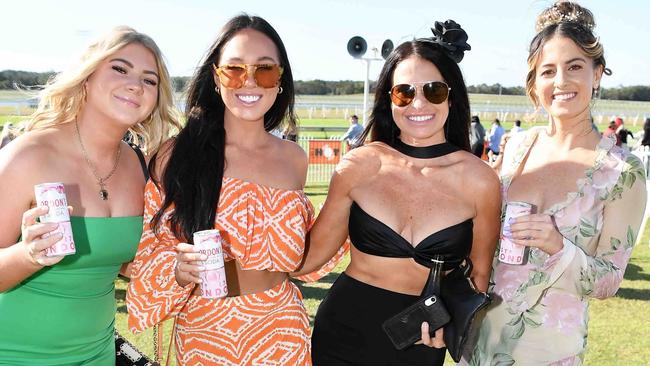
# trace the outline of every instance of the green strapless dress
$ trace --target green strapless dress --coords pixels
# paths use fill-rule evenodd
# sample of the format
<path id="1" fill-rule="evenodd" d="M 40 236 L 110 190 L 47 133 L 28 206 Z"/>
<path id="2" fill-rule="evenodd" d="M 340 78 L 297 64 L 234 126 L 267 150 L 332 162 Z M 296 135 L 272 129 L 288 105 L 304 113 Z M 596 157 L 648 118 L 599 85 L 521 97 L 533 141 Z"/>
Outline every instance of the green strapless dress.
<path id="1" fill-rule="evenodd" d="M 86 217 L 70 217 L 77 254 L 66 257 L 56 265 L 42 269 L 8 292 L 0 294 L 0 365 L 83 365 L 114 366 L 115 356 L 113 333 L 116 309 L 114 281 L 122 264 L 131 261 L 135 255 L 142 231 L 142 216 L 108 218 Z"/>

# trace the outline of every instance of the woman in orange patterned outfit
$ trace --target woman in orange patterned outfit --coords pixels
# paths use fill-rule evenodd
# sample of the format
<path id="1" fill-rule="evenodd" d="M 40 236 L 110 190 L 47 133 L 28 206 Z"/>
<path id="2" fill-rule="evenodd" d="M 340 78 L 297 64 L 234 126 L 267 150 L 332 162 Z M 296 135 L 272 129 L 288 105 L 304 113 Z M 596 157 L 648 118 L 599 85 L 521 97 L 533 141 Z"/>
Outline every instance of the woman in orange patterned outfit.
<path id="1" fill-rule="evenodd" d="M 141 242 L 133 264 L 133 273 L 127 296 L 130 329 L 137 332 L 176 315 L 176 337 L 177 363 L 185 365 L 310 365 L 309 323 L 299 290 L 288 279 L 288 273 L 297 269 L 303 257 L 305 236 L 313 217 L 313 208 L 303 192 L 307 166 L 307 155 L 296 143 L 282 140 L 268 133 L 284 121 L 295 126 L 293 79 L 285 48 L 276 31 L 262 18 L 242 15 L 229 20 L 190 82 L 187 103 L 187 125 L 159 153 L 151 163 L 152 179 L 147 185 L 145 197 L 145 226 Z M 228 297 L 221 299 L 205 299 L 200 296 L 199 281 L 200 261 L 204 259 L 190 244 L 195 231 L 217 228 L 222 235 L 228 285 Z"/>

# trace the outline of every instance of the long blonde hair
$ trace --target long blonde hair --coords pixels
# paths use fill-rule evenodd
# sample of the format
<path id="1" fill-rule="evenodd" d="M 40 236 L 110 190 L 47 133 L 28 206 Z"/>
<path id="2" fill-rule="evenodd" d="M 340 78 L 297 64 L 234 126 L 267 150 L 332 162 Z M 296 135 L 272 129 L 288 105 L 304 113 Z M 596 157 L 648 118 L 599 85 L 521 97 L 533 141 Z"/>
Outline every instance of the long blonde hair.
<path id="1" fill-rule="evenodd" d="M 140 44 L 152 52 L 156 60 L 159 78 L 158 89 L 158 100 L 151 114 L 146 120 L 139 122 L 128 130 L 132 141 L 142 147 L 146 154 L 153 154 L 169 136 L 180 129 L 179 115 L 173 103 L 173 94 L 170 77 L 162 54 L 155 42 L 150 37 L 127 26 L 119 26 L 89 46 L 81 58 L 79 64 L 75 67 L 60 73 L 50 80 L 40 94 L 40 101 L 26 128 L 27 131 L 43 129 L 57 125 L 74 122 L 86 99 L 85 82 L 95 71 L 102 62 L 116 52 L 129 44 L 136 43 Z"/>

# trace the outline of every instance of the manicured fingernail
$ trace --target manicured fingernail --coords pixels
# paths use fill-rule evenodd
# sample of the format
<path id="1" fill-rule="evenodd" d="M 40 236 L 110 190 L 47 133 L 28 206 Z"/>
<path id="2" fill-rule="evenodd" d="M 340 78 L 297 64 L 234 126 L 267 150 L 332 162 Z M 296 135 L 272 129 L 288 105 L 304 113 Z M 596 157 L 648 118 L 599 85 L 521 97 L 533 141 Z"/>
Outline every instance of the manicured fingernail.
<path id="1" fill-rule="evenodd" d="M 198 267 L 200 271 L 204 271 L 205 269 L 205 267 L 204 266 L 200 266 Z"/>
<path id="2" fill-rule="evenodd" d="M 206 260 L 209 258 L 205 255 L 201 255 L 200 258 L 200 259 L 205 261 Z"/>

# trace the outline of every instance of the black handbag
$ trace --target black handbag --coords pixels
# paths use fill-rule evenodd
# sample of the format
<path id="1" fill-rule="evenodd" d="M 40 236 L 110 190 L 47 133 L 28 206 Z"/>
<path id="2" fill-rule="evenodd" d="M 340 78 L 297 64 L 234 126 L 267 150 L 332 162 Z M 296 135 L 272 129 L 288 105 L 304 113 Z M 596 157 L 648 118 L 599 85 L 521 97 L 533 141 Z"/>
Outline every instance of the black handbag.
<path id="1" fill-rule="evenodd" d="M 417 302 L 385 321 L 381 326 L 397 350 L 401 350 L 410 346 L 421 339 L 421 325 L 425 320 L 429 325 L 429 332 L 432 334 L 450 321 L 450 315 L 445 306 L 438 296 L 432 292 L 439 287 L 440 273 L 443 261 L 435 261 L 429 275 L 429 279 L 427 285 L 428 289 Z"/>
<path id="2" fill-rule="evenodd" d="M 152 360 L 130 343 L 115 330 L 116 366 L 159 366 L 160 364 Z M 154 329 L 154 348 L 156 353 L 159 353 L 157 340 L 157 326 Z"/>
<path id="3" fill-rule="evenodd" d="M 439 294 L 451 316 L 451 321 L 444 328 L 444 340 L 448 351 L 450 355 L 455 362 L 459 362 L 471 328 L 472 323 L 477 313 L 488 305 L 491 300 L 489 294 L 477 290 L 470 277 L 472 269 L 472 263 L 469 258 L 465 258 L 464 262 L 450 272 L 442 279 Z"/>

